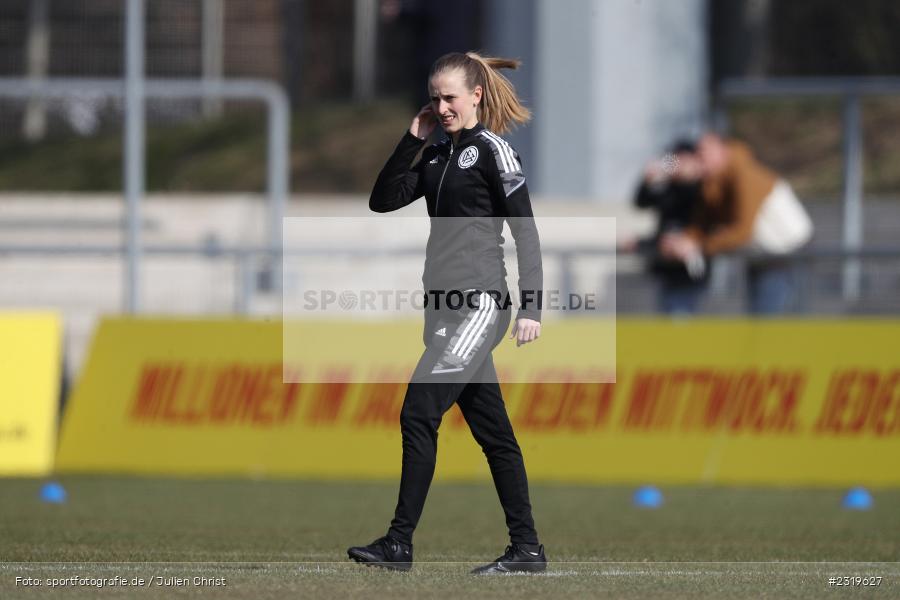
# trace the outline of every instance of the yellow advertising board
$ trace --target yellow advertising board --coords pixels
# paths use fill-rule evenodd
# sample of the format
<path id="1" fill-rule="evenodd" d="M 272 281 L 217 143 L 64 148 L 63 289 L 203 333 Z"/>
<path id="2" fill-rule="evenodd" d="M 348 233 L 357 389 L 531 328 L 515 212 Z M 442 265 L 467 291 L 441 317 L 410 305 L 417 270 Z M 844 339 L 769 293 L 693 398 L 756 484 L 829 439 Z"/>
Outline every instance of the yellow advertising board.
<path id="1" fill-rule="evenodd" d="M 61 368 L 61 325 L 59 317 L 54 313 L 36 312 L 0 313 L 0 476 L 38 476 L 47 474 L 52 470 L 55 447 Z"/>
<path id="2" fill-rule="evenodd" d="M 683 322 L 619 319 L 616 323 L 574 319 L 547 323 L 539 343 L 558 347 L 561 355 L 590 353 L 595 339 L 614 328 L 617 341 L 616 383 L 586 383 L 580 358 L 567 376 L 562 358 L 549 383 L 540 383 L 537 369 L 531 381 L 504 385 L 504 397 L 532 479 L 577 482 L 608 482 L 898 485 L 900 478 L 900 322 L 884 320 L 696 320 Z M 353 370 L 352 351 L 334 365 L 329 383 L 283 383 L 284 370 L 305 368 L 303 364 L 283 364 L 281 322 L 210 320 L 140 320 L 105 319 L 97 333 L 89 359 L 66 412 L 58 457 L 59 470 L 180 474 L 240 474 L 337 478 L 395 478 L 399 473 L 401 449 L 398 419 L 406 386 L 403 382 L 363 383 L 345 375 Z M 456 406 L 444 417 L 439 442 L 438 477 L 461 479 L 488 477 L 487 465 Z M 421 349 L 420 324 L 411 322 L 404 326 L 390 325 L 389 368 L 402 369 L 414 363 Z M 499 373 L 516 371 L 521 349 L 506 340 L 494 354 Z M 329 323 L 336 336 L 352 336 L 356 323 Z"/>

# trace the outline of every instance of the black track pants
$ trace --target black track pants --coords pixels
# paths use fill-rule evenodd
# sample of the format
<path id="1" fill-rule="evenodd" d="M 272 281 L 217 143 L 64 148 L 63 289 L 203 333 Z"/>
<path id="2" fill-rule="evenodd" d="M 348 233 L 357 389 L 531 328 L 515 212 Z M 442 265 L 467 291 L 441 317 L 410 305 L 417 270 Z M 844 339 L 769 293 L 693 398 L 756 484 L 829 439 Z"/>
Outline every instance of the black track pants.
<path id="1" fill-rule="evenodd" d="M 425 351 L 408 386 L 400 418 L 403 443 L 403 458 L 399 497 L 394 518 L 388 533 L 399 541 L 411 544 L 414 530 L 420 518 L 435 468 L 438 430 L 444 414 L 456 401 L 472 433 L 487 458 L 498 495 L 504 511 L 511 541 L 515 543 L 537 544 L 538 540 L 532 517 L 524 461 L 506 411 L 491 354 L 492 349 L 502 340 L 510 324 L 510 311 L 501 309 L 488 296 L 482 295 L 471 304 L 457 311 L 426 311 Z"/>

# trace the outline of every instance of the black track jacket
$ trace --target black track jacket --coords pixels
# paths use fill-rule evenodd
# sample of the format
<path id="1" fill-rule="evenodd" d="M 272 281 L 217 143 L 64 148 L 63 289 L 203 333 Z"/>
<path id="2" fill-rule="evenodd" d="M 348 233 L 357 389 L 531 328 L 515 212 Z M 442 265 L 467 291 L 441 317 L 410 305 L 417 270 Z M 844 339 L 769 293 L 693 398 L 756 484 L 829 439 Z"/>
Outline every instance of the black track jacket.
<path id="1" fill-rule="evenodd" d="M 369 207 L 376 212 L 388 212 L 404 207 L 424 195 L 431 224 L 423 276 L 424 290 L 461 291 L 473 289 L 506 293 L 506 273 L 503 257 L 502 223 L 507 219 L 515 241 L 519 268 L 520 307 L 517 316 L 540 321 L 540 302 L 543 278 L 539 238 L 519 156 L 507 142 L 478 123 L 472 129 L 463 129 L 456 144 L 449 137 L 425 149 L 420 160 L 410 168 L 424 141 L 407 131 L 379 175 L 370 198 Z"/>

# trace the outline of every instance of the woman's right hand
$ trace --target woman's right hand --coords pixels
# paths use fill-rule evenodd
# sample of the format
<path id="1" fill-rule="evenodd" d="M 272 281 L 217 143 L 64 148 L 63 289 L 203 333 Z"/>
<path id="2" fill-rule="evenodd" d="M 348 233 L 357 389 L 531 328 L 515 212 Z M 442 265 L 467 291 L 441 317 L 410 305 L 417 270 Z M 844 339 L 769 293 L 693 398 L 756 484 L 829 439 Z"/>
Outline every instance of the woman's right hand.
<path id="1" fill-rule="evenodd" d="M 430 103 L 422 108 L 414 118 L 410 127 L 410 133 L 423 140 L 427 139 L 437 125 L 437 121 Z"/>

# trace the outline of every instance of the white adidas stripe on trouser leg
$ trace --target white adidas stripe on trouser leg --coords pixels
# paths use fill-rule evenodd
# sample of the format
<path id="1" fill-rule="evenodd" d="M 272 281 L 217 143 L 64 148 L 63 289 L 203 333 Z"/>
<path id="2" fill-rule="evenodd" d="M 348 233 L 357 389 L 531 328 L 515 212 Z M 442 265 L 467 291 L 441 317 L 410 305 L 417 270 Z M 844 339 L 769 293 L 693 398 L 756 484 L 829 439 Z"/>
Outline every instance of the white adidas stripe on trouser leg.
<path id="1" fill-rule="evenodd" d="M 452 348 L 448 345 L 444 349 L 441 357 L 432 368 L 431 374 L 438 374 L 457 373 L 467 369 L 471 353 L 484 341 L 482 337 L 493 321 L 496 311 L 496 305 L 489 294 L 482 292 L 480 296 L 480 304 L 478 308 L 472 311 L 467 318 L 465 326 Z"/>
<path id="2" fill-rule="evenodd" d="M 490 306 L 486 313 L 486 315 L 476 334 L 471 339 L 467 346 L 464 348 L 462 357 L 465 361 L 471 352 L 472 351 L 490 323 L 491 319 L 495 310 L 495 306 L 492 300 L 487 300 Z"/>
<path id="3" fill-rule="evenodd" d="M 440 358 L 433 365 L 431 371 L 432 375 L 464 372 L 469 366 L 473 353 L 477 353 L 487 339 L 488 333 L 494 325 L 498 311 L 498 306 L 490 295 L 486 293 L 482 293 L 480 298 L 482 303 L 479 307 L 471 312 L 466 319 L 464 325 L 460 325 L 461 332 L 458 338 L 453 342 L 452 349 L 450 344 L 444 347 Z"/>
<path id="4" fill-rule="evenodd" d="M 482 293 L 479 299 L 480 305 L 478 310 L 473 314 L 472 319 L 467 325 L 454 346 L 451 353 L 461 356 L 460 348 L 465 343 L 469 335 L 477 325 L 481 317 L 489 308 L 485 300 L 486 293 Z"/>
<path id="5" fill-rule="evenodd" d="M 490 298 L 482 298 L 482 305 L 476 318 L 473 322 L 472 326 L 469 330 L 469 334 L 465 340 L 461 339 L 457 345 L 460 349 L 455 351 L 455 355 L 465 358 L 463 355 L 471 345 L 483 331 L 485 326 L 488 322 L 493 308 Z"/>

